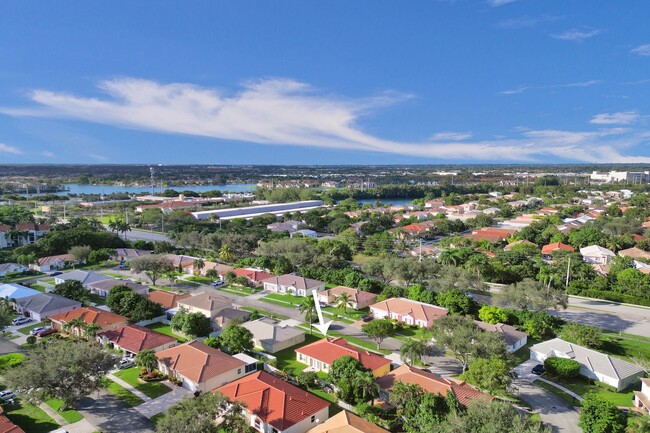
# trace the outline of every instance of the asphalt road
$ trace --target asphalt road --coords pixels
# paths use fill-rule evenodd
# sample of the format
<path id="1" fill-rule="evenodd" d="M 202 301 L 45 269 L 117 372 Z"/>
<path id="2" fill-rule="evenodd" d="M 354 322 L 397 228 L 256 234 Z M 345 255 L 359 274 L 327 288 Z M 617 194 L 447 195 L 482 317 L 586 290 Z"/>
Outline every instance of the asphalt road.
<path id="1" fill-rule="evenodd" d="M 513 385 L 518 388 L 517 396 L 539 412 L 542 421 L 553 426 L 555 432 L 562 433 L 581 433 L 582 429 L 578 426 L 579 416 L 578 412 L 568 405 L 565 401 L 553 394 L 543 389 L 523 380 L 514 380 Z"/>
<path id="2" fill-rule="evenodd" d="M 155 426 L 150 420 L 139 413 L 133 408 L 129 406 L 117 397 L 103 389 L 89 397 L 82 398 L 78 410 L 91 424 L 95 426 L 103 433 L 155 433 Z"/>

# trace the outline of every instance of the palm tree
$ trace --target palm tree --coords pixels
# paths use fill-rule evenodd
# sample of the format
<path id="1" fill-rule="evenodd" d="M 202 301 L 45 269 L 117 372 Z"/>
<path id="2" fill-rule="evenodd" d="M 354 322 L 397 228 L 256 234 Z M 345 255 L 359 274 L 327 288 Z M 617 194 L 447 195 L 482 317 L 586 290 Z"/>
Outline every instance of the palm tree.
<path id="1" fill-rule="evenodd" d="M 379 392 L 379 384 L 375 382 L 374 378 L 370 372 L 364 371 L 357 371 L 354 376 L 352 380 L 352 385 L 357 391 L 360 398 L 363 402 L 373 401 L 378 396 Z"/>
<path id="2" fill-rule="evenodd" d="M 229 244 L 223 243 L 219 251 L 219 258 L 224 261 L 229 262 L 233 260 L 235 256 L 234 251 L 233 253 L 232 249 Z"/>
<path id="3" fill-rule="evenodd" d="M 342 309 L 345 314 L 347 311 L 348 306 L 350 306 L 349 295 L 347 292 L 343 292 L 335 299 L 336 303 L 336 307 Z"/>
<path id="4" fill-rule="evenodd" d="M 405 363 L 409 365 L 413 365 L 417 361 L 421 362 L 422 358 L 426 351 L 426 343 L 422 341 L 409 339 L 403 342 L 400 348 L 400 357 Z"/>
<path id="5" fill-rule="evenodd" d="M 310 336 L 312 333 L 312 326 L 313 318 L 316 313 L 315 303 L 310 297 L 306 297 L 299 306 L 300 313 L 304 315 L 306 320 L 309 320 L 310 330 Z"/>
<path id="6" fill-rule="evenodd" d="M 76 336 L 80 336 L 83 330 L 86 326 L 86 324 L 82 318 L 80 317 L 77 318 L 64 323 L 63 327 L 65 332 L 71 335 Z"/>
<path id="7" fill-rule="evenodd" d="M 145 369 L 149 373 L 155 369 L 158 365 L 158 360 L 154 351 L 149 349 L 146 349 L 139 352 L 136 356 L 134 360 L 135 364 L 139 367 Z"/>
<path id="8" fill-rule="evenodd" d="M 92 338 L 94 339 L 98 331 L 102 330 L 101 326 L 96 323 L 91 323 L 87 325 L 86 325 L 83 332 L 87 339 L 88 338 Z"/>
<path id="9" fill-rule="evenodd" d="M 171 286 L 174 286 L 178 279 L 178 276 L 176 271 L 171 271 L 166 274 L 166 278 L 167 277 L 169 281 Z"/>
<path id="10" fill-rule="evenodd" d="M 205 262 L 203 259 L 199 258 L 193 262 L 193 267 L 195 275 L 200 274 L 201 274 L 201 272 L 205 267 Z"/>
<path id="11" fill-rule="evenodd" d="M 209 278 L 211 283 L 219 277 L 218 272 L 215 270 L 217 269 L 211 268 L 213 269 L 208 269 L 205 274 L 206 277 Z"/>

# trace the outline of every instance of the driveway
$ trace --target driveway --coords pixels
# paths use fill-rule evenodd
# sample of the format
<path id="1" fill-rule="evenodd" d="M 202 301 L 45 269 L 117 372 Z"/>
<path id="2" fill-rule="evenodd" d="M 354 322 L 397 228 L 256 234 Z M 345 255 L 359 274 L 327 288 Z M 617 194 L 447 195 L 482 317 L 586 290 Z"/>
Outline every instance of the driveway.
<path id="1" fill-rule="evenodd" d="M 184 388 L 173 385 L 169 385 L 173 387 L 173 391 L 140 405 L 135 408 L 140 414 L 147 418 L 151 418 L 153 416 L 166 411 L 169 407 L 174 405 L 185 397 L 193 397 L 193 393 Z"/>
<path id="2" fill-rule="evenodd" d="M 12 353 L 23 353 L 27 351 L 22 347 L 11 340 L 8 340 L 0 336 L 0 355 Z"/>
<path id="3" fill-rule="evenodd" d="M 115 396 L 107 391 L 102 389 L 97 393 L 92 394 L 92 397 L 85 397 L 81 400 L 78 411 L 93 425 L 97 427 L 102 433 L 155 433 L 155 425 L 147 418 Z"/>

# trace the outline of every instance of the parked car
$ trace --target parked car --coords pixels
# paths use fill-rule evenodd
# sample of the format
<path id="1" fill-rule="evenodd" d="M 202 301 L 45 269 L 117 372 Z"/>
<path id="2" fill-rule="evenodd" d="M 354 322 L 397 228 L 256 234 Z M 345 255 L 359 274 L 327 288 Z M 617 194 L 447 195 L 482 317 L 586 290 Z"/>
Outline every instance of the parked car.
<path id="1" fill-rule="evenodd" d="M 533 374 L 540 375 L 545 372 L 544 365 L 542 364 L 538 364 L 534 366 L 531 371 Z"/>
<path id="2" fill-rule="evenodd" d="M 31 322 L 31 319 L 27 317 L 22 316 L 13 319 L 12 322 L 13 325 L 21 325 L 26 323 Z"/>
<path id="3" fill-rule="evenodd" d="M 42 337 L 53 334 L 59 331 L 50 327 L 46 327 L 47 329 L 42 330 L 36 334 L 36 337 Z"/>
<path id="4" fill-rule="evenodd" d="M 327 307 L 327 303 L 323 302 L 319 302 L 320 307 L 325 308 L 323 307 Z"/>
<path id="5" fill-rule="evenodd" d="M 216 287 L 224 284 L 225 283 L 221 280 L 216 280 L 211 283 L 211 287 L 212 286 Z"/>
<path id="6" fill-rule="evenodd" d="M 62 274 L 64 272 L 59 271 L 55 271 L 48 274 L 50 276 L 57 276 Z"/>
<path id="7" fill-rule="evenodd" d="M 127 369 L 134 366 L 134 362 L 132 360 L 128 359 L 121 359 L 117 364 L 117 368 L 121 370 L 123 369 Z"/>
<path id="8" fill-rule="evenodd" d="M 2 390 L 4 391 L 0 391 L 0 399 L 6 401 L 14 399 L 16 396 L 15 392 L 11 390 Z"/>
<path id="9" fill-rule="evenodd" d="M 373 320 L 373 316 L 371 315 L 363 315 L 361 318 L 362 321 L 365 322 L 369 322 Z"/>
<path id="10" fill-rule="evenodd" d="M 51 328 L 48 326 L 42 326 L 40 327 L 35 328 L 29 331 L 31 335 L 36 335 L 40 332 L 42 331 Z"/>

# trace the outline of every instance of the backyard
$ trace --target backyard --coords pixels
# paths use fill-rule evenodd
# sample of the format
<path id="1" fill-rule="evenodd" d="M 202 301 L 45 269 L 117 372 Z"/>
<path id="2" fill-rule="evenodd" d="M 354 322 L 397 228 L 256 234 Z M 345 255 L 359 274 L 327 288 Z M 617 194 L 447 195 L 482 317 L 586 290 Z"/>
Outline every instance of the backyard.
<path id="1" fill-rule="evenodd" d="M 183 343 L 187 341 L 187 339 L 173 332 L 171 325 L 160 322 L 156 322 L 145 326 L 148 328 L 169 336 L 177 339 L 178 343 Z"/>
<path id="2" fill-rule="evenodd" d="M 141 383 L 138 381 L 139 369 L 138 367 L 133 367 L 128 369 L 124 369 L 113 374 L 123 380 L 147 396 L 153 399 L 172 391 L 171 389 L 161 382 L 153 382 Z"/>

